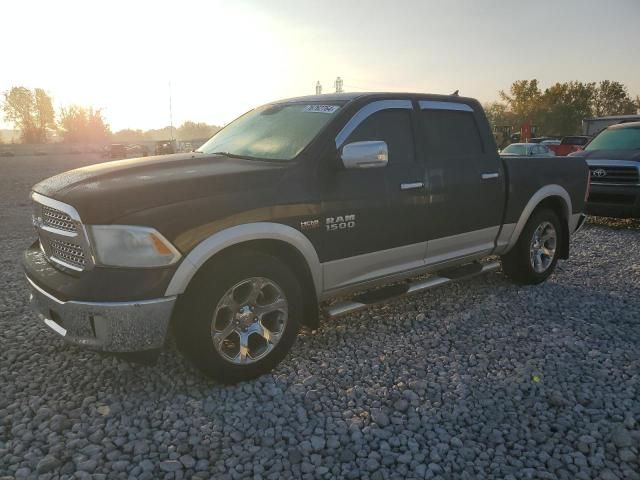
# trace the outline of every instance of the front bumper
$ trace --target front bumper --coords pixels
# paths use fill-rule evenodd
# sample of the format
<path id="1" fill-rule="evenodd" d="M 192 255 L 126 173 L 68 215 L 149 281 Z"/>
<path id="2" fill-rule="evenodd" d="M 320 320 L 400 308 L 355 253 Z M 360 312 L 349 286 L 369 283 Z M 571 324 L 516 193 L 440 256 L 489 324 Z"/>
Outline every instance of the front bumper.
<path id="1" fill-rule="evenodd" d="M 61 301 L 41 288 L 27 276 L 31 289 L 31 303 L 33 308 L 46 325 L 63 337 L 67 342 L 92 349 L 109 352 L 131 352 L 155 349 L 163 347 L 168 331 L 171 317 L 176 300 L 176 296 L 156 299 L 130 302 L 95 302 Z"/>
<path id="2" fill-rule="evenodd" d="M 571 223 L 573 224 L 569 227 L 572 229 L 572 234 L 574 234 L 581 230 L 585 223 L 587 219 L 587 215 L 585 214 L 579 214 L 576 216 L 576 221 Z"/>
<path id="3" fill-rule="evenodd" d="M 615 186 L 592 184 L 585 210 L 589 215 L 610 217 L 627 218 L 640 218 L 640 186 Z"/>

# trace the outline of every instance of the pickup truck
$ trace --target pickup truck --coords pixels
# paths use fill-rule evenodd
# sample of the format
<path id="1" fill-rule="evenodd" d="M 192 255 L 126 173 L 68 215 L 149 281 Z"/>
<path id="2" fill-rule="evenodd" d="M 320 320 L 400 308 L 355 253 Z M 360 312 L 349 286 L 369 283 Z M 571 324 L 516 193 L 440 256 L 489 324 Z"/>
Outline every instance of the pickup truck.
<path id="1" fill-rule="evenodd" d="M 547 145 L 548 148 L 553 151 L 556 156 L 567 156 L 574 152 L 583 150 L 585 145 L 589 142 L 591 138 L 587 136 L 566 136 L 561 139 L 560 144 L 555 144 Z"/>
<path id="2" fill-rule="evenodd" d="M 587 162 L 591 177 L 591 187 L 586 209 L 587 214 L 623 218 L 640 218 L 640 122 L 630 122 L 613 125 L 603 130 L 585 147 L 584 151 L 575 152 L 570 156 L 583 159 Z"/>
<path id="3" fill-rule="evenodd" d="M 72 344 L 113 352 L 159 351 L 170 337 L 198 368 L 223 383 L 250 379 L 269 371 L 284 358 L 302 326 L 313 329 L 322 313 L 334 317 L 394 296 L 413 293 L 499 267 L 514 281 L 525 284 L 541 283 L 553 272 L 558 260 L 568 258 L 570 237 L 584 222 L 583 209 L 589 181 L 585 160 L 526 157 L 500 158 L 481 104 L 472 98 L 420 94 L 348 93 L 287 99 L 255 108 L 229 124 L 195 152 L 110 162 L 73 170 L 42 181 L 33 187 L 33 222 L 39 237 L 24 254 L 24 266 L 32 295 L 32 303 L 41 320 Z"/>

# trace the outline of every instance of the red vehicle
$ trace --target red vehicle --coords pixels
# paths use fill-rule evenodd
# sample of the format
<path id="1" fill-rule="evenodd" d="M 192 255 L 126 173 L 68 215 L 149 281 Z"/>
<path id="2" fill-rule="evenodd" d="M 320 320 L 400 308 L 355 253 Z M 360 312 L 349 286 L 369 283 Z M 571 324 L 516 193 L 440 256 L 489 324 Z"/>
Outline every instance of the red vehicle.
<path id="1" fill-rule="evenodd" d="M 547 145 L 548 148 L 554 152 L 556 156 L 566 156 L 574 152 L 583 150 L 586 145 L 592 138 L 588 136 L 567 136 L 563 137 L 560 143 L 556 145 L 552 144 Z"/>

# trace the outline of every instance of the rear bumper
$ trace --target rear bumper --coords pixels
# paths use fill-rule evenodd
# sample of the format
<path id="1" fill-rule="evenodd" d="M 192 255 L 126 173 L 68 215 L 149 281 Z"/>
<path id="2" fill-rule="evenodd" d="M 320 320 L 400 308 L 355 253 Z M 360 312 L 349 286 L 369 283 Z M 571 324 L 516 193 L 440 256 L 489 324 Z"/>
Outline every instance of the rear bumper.
<path id="1" fill-rule="evenodd" d="M 131 352 L 155 349 L 162 347 L 166 338 L 173 309 L 177 298 L 171 297 L 130 302 L 95 302 L 61 301 L 41 288 L 27 276 L 31 289 L 31 305 L 40 318 L 53 330 L 63 337 L 65 341 L 80 346 L 108 352 Z"/>

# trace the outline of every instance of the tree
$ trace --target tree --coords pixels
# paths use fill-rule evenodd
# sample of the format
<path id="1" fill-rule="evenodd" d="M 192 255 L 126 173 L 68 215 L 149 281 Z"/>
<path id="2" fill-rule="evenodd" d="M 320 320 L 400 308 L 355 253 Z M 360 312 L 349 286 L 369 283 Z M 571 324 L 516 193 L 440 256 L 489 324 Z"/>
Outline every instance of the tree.
<path id="1" fill-rule="evenodd" d="M 23 143 L 42 143 L 46 142 L 47 136 L 47 130 L 55 126 L 55 117 L 51 98 L 44 90 L 37 88 L 32 91 L 24 87 L 12 87 L 9 91 L 4 93 L 5 101 L 3 109 L 5 114 L 5 120 L 12 122 L 20 132 L 21 139 Z"/>
<path id="2" fill-rule="evenodd" d="M 515 116 L 517 125 L 520 125 L 526 121 L 537 122 L 541 108 L 542 93 L 538 84 L 538 79 L 530 80 L 518 80 L 512 83 L 508 94 L 501 90 L 499 93 L 500 98 L 505 102 L 508 108 Z"/>
<path id="3" fill-rule="evenodd" d="M 513 125 L 515 118 L 514 113 L 509 110 L 506 104 L 499 102 L 492 102 L 484 105 L 483 107 L 486 115 L 489 122 L 491 126 L 500 125 Z"/>
<path id="4" fill-rule="evenodd" d="M 84 107 L 76 105 L 72 105 L 66 108 L 62 108 L 60 113 L 59 130 L 65 143 L 99 143 L 108 140 L 111 136 L 111 132 L 104 120 L 100 109 L 95 109 L 92 107 Z"/>
<path id="5" fill-rule="evenodd" d="M 143 141 L 148 140 L 148 137 L 144 131 L 139 129 L 123 129 L 113 133 L 112 140 L 116 142 L 130 142 Z"/>
<path id="6" fill-rule="evenodd" d="M 597 116 L 636 114 L 637 106 L 630 96 L 626 87 L 621 82 L 605 80 L 598 85 L 593 104 L 594 109 L 593 113 Z"/>
<path id="7" fill-rule="evenodd" d="M 202 122 L 185 121 L 177 130 L 177 137 L 181 140 L 188 140 L 208 138 L 221 129 L 219 127 Z"/>
<path id="8" fill-rule="evenodd" d="M 596 84 L 573 81 L 565 83 L 557 83 L 546 89 L 541 98 L 538 135 L 555 135 L 559 136 L 580 133 L 582 120 L 592 115 L 592 105 L 596 92 Z"/>

